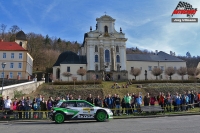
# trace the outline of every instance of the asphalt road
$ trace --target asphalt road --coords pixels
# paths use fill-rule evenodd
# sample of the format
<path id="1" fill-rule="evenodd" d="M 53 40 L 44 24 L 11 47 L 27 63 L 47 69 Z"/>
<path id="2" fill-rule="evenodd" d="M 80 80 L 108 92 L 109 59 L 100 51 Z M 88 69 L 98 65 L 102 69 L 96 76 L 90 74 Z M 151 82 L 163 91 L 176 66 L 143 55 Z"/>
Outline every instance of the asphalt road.
<path id="1" fill-rule="evenodd" d="M 14 121 L 5 123 L 0 123 L 0 133 L 173 133 L 199 133 L 200 131 L 200 116 L 198 115 L 194 115 L 192 116 L 185 116 L 167 117 L 147 118 L 143 118 L 121 119 L 115 119 L 108 122 L 84 121 L 76 121 L 66 122 L 62 124 L 56 124 L 50 121 L 36 121 L 24 122 Z"/>

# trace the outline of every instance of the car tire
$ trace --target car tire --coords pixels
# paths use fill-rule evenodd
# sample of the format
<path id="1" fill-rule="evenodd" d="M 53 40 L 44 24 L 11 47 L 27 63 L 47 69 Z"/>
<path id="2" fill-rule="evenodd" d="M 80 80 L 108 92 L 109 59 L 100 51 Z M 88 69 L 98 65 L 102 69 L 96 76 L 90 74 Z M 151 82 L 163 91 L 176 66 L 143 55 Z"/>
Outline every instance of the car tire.
<path id="1" fill-rule="evenodd" d="M 65 120 L 65 115 L 63 113 L 59 112 L 55 114 L 54 117 L 55 123 L 59 124 L 64 122 Z"/>
<path id="2" fill-rule="evenodd" d="M 105 111 L 101 110 L 99 112 L 98 110 L 95 116 L 95 119 L 99 122 L 105 122 L 107 118 L 107 113 Z"/>

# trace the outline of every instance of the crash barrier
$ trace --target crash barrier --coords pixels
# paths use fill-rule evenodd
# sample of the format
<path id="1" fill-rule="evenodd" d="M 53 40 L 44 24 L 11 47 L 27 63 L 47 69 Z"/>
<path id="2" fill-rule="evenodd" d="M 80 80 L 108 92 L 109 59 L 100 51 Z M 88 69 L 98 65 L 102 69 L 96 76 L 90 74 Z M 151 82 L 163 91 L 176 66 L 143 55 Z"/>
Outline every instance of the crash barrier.
<path id="1" fill-rule="evenodd" d="M 119 115 L 126 114 L 139 115 L 150 115 L 158 113 L 161 115 L 169 115 L 175 113 L 187 114 L 190 113 L 199 113 L 200 115 L 200 108 L 199 103 L 194 103 L 196 104 L 191 104 L 176 106 L 171 105 L 170 107 L 169 105 L 167 106 L 165 105 L 162 107 L 158 105 L 150 106 L 142 106 L 138 108 L 138 106 L 137 105 L 133 107 L 134 106 L 130 106 L 130 108 L 125 108 L 119 107 L 121 108 L 114 108 L 110 110 L 115 114 L 113 115 L 121 114 Z M 28 111 L 22 111 L 4 110 L 0 110 L 0 120 L 6 120 L 11 119 L 9 120 L 18 119 L 39 119 L 49 119 L 49 116 L 51 111 L 36 111 L 32 110 Z M 88 108 L 87 106 L 86 108 Z"/>

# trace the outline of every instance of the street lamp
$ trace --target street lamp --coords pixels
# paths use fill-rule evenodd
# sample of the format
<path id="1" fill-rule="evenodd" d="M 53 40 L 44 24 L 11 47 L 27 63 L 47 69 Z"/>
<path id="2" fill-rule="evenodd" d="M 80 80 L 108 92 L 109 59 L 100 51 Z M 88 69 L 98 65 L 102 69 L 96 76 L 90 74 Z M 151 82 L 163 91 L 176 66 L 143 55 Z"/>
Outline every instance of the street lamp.
<path id="1" fill-rule="evenodd" d="M 1 96 L 3 93 L 3 89 L 4 81 L 4 77 L 5 73 L 4 75 L 4 69 L 6 65 L 5 61 L 4 63 L 3 61 L 2 64 L 1 63 L 3 70 L 3 74 L 2 87 Z"/>
<path id="2" fill-rule="evenodd" d="M 49 83 L 50 73 L 48 73 L 48 85 Z"/>

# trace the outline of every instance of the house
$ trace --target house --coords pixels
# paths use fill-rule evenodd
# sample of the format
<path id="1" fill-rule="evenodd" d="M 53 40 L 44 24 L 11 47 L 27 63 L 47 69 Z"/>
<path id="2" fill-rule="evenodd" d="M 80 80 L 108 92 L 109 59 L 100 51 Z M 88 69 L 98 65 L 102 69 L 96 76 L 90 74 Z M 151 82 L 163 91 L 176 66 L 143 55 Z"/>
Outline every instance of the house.
<path id="1" fill-rule="evenodd" d="M 0 74 L 1 78 L 18 79 L 28 79 L 32 74 L 33 63 L 33 59 L 29 53 L 28 54 L 27 45 L 27 41 L 25 33 L 23 31 L 19 31 L 16 35 L 16 37 L 15 42 L 4 42 L 1 38 L 0 45 L 0 63 L 6 63 L 4 70 L 4 73 L 1 65 L 0 68 Z"/>

